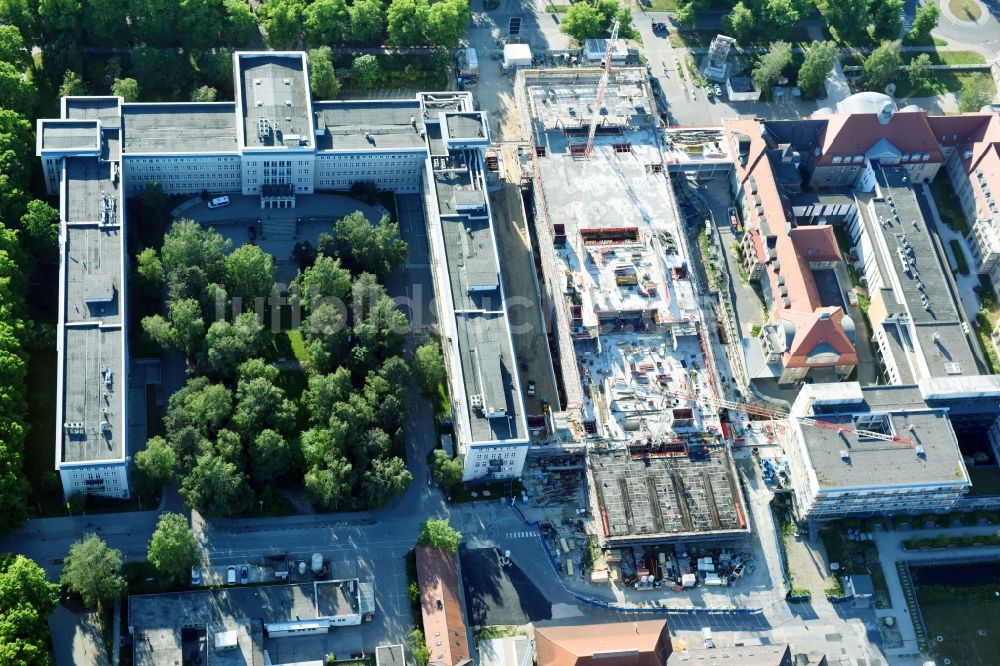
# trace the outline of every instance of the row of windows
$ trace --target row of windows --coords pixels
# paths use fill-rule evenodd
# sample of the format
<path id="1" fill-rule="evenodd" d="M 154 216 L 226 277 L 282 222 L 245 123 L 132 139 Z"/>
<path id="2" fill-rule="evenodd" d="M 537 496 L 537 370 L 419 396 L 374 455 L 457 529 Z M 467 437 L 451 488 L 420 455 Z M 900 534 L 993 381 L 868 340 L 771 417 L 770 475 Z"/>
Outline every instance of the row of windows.
<path id="1" fill-rule="evenodd" d="M 163 163 L 168 161 L 173 163 L 186 162 L 196 162 L 203 163 L 213 158 L 207 157 L 193 157 L 189 158 L 177 157 L 166 158 L 168 159 L 158 158 L 129 158 L 129 164 L 137 163 L 150 164 Z M 240 157 L 214 157 L 216 163 L 230 162 L 234 163 L 239 161 Z"/>
<path id="2" fill-rule="evenodd" d="M 412 160 L 418 159 L 421 161 L 424 159 L 422 155 L 406 154 L 388 154 L 378 156 L 382 159 L 397 159 L 406 158 Z M 324 160 L 356 160 L 360 157 L 354 154 L 348 155 L 327 155 L 319 155 L 319 159 Z"/>

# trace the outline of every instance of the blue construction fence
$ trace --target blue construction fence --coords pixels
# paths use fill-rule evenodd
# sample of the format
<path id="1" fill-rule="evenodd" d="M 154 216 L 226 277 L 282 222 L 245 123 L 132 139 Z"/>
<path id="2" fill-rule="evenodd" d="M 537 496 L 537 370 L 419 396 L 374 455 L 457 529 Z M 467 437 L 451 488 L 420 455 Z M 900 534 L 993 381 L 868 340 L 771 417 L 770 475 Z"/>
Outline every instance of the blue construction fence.
<path id="1" fill-rule="evenodd" d="M 577 600 L 602 609 L 618 612 L 652 614 L 662 614 L 712 616 L 734 615 L 745 616 L 757 616 L 763 614 L 763 609 L 757 608 L 712 609 L 700 608 L 658 608 L 623 606 L 590 597 L 570 591 Z M 511 503 L 511 507 L 527 527 L 537 530 L 541 537 L 540 522 L 528 520 L 516 503 Z M 559 564 L 544 538 L 540 540 L 555 574 L 560 575 Z"/>

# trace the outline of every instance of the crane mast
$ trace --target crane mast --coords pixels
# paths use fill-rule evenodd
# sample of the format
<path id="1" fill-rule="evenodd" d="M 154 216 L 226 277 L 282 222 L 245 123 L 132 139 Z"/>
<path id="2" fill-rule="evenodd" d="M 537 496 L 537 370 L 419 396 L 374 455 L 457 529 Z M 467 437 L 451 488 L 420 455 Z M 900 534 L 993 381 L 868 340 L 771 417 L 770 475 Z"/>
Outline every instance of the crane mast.
<path id="1" fill-rule="evenodd" d="M 612 64 L 612 60 L 619 31 L 620 24 L 617 18 L 613 20 L 610 38 L 607 43 L 607 47 L 604 60 L 604 70 L 598 86 L 591 123 L 588 134 L 588 138 L 584 153 L 584 159 L 588 159 L 591 153 L 596 132 L 600 111 L 603 106 L 606 88 L 609 80 Z"/>

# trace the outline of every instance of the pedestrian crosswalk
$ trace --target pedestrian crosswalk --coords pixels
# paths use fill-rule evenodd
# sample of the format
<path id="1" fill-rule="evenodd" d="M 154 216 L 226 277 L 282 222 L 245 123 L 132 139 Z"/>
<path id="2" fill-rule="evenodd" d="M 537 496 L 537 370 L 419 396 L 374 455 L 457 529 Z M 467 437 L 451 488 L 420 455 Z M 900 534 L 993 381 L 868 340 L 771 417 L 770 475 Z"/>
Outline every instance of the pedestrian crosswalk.
<path id="1" fill-rule="evenodd" d="M 507 539 L 514 539 L 531 538 L 537 536 L 537 532 L 527 531 L 521 532 L 509 532 L 505 535 Z"/>

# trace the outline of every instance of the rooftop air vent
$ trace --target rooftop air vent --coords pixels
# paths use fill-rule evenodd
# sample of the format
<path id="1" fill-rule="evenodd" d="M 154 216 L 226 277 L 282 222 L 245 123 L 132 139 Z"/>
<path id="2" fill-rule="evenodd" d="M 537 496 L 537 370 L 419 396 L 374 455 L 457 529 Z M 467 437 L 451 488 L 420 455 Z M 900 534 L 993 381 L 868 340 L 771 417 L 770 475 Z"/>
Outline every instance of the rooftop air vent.
<path id="1" fill-rule="evenodd" d="M 285 101 L 285 105 L 289 107 L 292 107 L 293 104 L 291 99 L 286 99 Z"/>
<path id="2" fill-rule="evenodd" d="M 918 445 L 918 446 L 915 447 L 915 452 L 918 458 L 926 458 L 926 453 L 924 447 Z"/>
<path id="3" fill-rule="evenodd" d="M 255 78 L 254 80 L 254 84 L 257 85 L 261 85 L 262 83 L 262 79 L 258 78 Z"/>
<path id="4" fill-rule="evenodd" d="M 841 459 L 845 461 L 849 461 L 850 459 L 850 455 L 849 450 L 845 449 L 841 449 L 839 453 Z"/>
<path id="5" fill-rule="evenodd" d="M 284 85 L 290 85 L 291 83 L 291 79 L 289 78 L 284 78 L 283 81 Z"/>

